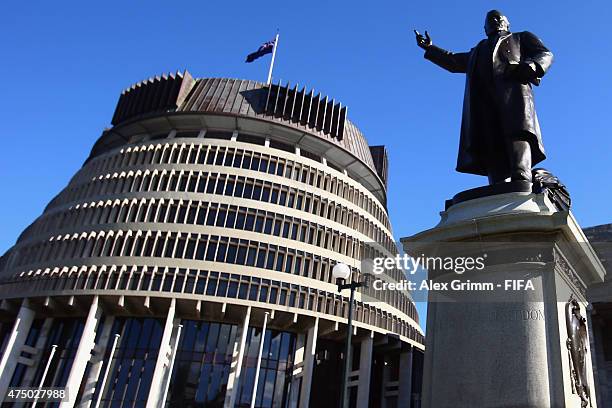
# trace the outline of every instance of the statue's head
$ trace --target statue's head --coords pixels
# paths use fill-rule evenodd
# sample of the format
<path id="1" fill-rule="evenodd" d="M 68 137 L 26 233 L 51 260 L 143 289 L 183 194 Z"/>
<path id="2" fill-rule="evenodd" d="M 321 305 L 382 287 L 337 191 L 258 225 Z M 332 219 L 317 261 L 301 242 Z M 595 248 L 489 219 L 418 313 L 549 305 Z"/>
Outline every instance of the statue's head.
<path id="1" fill-rule="evenodd" d="M 492 10 L 487 13 L 484 27 L 486 35 L 489 36 L 501 31 L 509 31 L 510 24 L 508 18 L 499 11 L 497 10 Z"/>

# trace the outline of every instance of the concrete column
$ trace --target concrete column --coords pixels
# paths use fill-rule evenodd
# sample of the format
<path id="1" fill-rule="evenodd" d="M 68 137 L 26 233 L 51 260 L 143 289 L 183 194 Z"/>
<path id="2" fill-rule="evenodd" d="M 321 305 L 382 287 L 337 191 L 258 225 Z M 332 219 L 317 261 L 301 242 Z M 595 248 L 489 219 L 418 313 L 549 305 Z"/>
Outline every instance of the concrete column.
<path id="1" fill-rule="evenodd" d="M 382 408 L 387 408 L 387 389 L 391 381 L 390 380 L 391 376 L 390 373 L 390 367 L 385 363 L 387 362 L 383 360 L 382 387 L 380 406 Z"/>
<path id="2" fill-rule="evenodd" d="M 4 352 L 0 361 L 0 399 L 5 397 L 10 381 L 17 363 L 17 360 L 20 355 L 35 316 L 35 312 L 29 308 L 29 301 L 24 299 L 15 321 Z"/>
<path id="3" fill-rule="evenodd" d="M 361 341 L 360 350 L 359 377 L 357 399 L 357 408 L 368 408 L 369 404 L 369 395 L 371 374 L 373 347 L 373 340 L 372 336 L 368 336 L 367 338 Z M 404 406 L 400 405 L 398 406 L 402 407 Z"/>
<path id="4" fill-rule="evenodd" d="M 183 326 L 181 324 L 181 318 L 174 318 L 174 325 L 175 329 L 171 339 L 171 349 L 169 357 L 168 366 L 164 377 L 162 383 L 162 388 L 159 406 L 164 407 L 166 402 L 167 396 L 169 389 L 173 369 L 181 334 Z"/>
<path id="5" fill-rule="evenodd" d="M 398 407 L 405 407 L 409 408 L 411 403 L 412 387 L 411 389 L 412 381 L 413 350 L 412 345 L 409 350 L 400 353 L 399 364 L 399 382 L 398 386 L 399 390 L 398 401 Z"/>
<path id="6" fill-rule="evenodd" d="M 115 318 L 112 316 L 107 316 L 103 326 L 101 329 L 101 335 L 98 343 L 94 348 L 94 352 L 95 354 L 91 361 L 91 368 L 88 376 L 86 379 L 84 391 L 79 404 L 79 408 L 86 408 L 90 406 L 99 381 L 99 377 L 104 361 L 104 356 L 106 352 Z"/>
<path id="7" fill-rule="evenodd" d="M 288 408 L 297 408 L 299 401 L 298 399 L 300 391 L 298 385 L 303 373 L 303 369 L 304 355 L 306 344 L 306 333 L 298 333 L 296 337 L 296 347 L 294 355 L 294 369 L 292 373 L 291 380 L 291 393 Z"/>
<path id="8" fill-rule="evenodd" d="M 159 403 L 163 393 L 162 383 L 165 373 L 166 366 L 169 366 L 169 358 L 171 351 L 171 341 L 174 327 L 174 323 L 176 302 L 174 298 L 171 301 L 165 322 L 164 331 L 162 335 L 159 352 L 157 358 L 146 405 L 146 408 L 158 408 Z"/>
<path id="9" fill-rule="evenodd" d="M 314 369 L 316 353 L 316 346 L 318 334 L 318 328 L 319 318 L 317 317 L 312 327 L 308 329 L 307 334 L 306 347 L 304 353 L 304 358 L 300 396 L 299 408 L 308 408 L 309 406 L 310 393 L 312 384 L 312 378 Z"/>
<path id="10" fill-rule="evenodd" d="M 238 394 L 240 379 L 248 332 L 251 310 L 250 305 L 247 309 L 242 325 L 239 328 L 234 345 L 232 355 L 232 361 L 229 374 L 224 404 L 224 408 L 234 408 Z"/>
<path id="11" fill-rule="evenodd" d="M 42 326 L 40 334 L 34 346 L 37 351 L 33 359 L 34 360 L 34 364 L 28 368 L 24 376 L 22 383 L 23 386 L 34 386 L 32 382 L 35 374 L 41 362 L 45 363 L 49 356 L 47 355 L 42 355 L 42 351 L 44 347 L 47 342 L 48 335 L 53 323 L 53 318 L 46 318 Z"/>
<path id="12" fill-rule="evenodd" d="M 75 406 L 77 396 L 84 374 L 87 364 L 91 358 L 91 354 L 95 345 L 96 330 L 102 314 L 102 310 L 98 302 L 98 296 L 95 296 L 93 299 L 77 349 L 66 385 L 67 390 L 69 397 L 64 401 L 59 404 L 60 408 L 71 408 Z"/>

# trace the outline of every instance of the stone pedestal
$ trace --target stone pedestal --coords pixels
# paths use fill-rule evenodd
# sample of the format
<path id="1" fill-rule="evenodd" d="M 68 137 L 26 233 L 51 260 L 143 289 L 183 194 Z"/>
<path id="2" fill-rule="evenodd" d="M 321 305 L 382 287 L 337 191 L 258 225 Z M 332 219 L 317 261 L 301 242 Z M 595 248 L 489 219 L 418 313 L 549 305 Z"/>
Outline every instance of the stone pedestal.
<path id="1" fill-rule="evenodd" d="M 565 306 L 572 295 L 580 303 L 582 316 L 586 316 L 586 290 L 591 284 L 603 281 L 605 271 L 571 212 L 557 210 L 545 194 L 514 192 L 473 199 L 452 205 L 441 214 L 441 222 L 435 227 L 402 240 L 405 251 L 412 256 L 434 261 L 428 269 L 428 279 L 435 284 L 448 284 L 448 288 L 437 291 L 429 290 L 423 393 L 423 407 L 431 408 L 462 407 L 581 407 L 581 400 L 573 387 L 571 362 L 566 344 L 568 337 L 566 327 Z M 586 360 L 592 407 L 597 407 L 589 349 Z M 435 263 L 436 258 L 450 263 Z M 468 266 L 466 259 L 476 259 Z"/>

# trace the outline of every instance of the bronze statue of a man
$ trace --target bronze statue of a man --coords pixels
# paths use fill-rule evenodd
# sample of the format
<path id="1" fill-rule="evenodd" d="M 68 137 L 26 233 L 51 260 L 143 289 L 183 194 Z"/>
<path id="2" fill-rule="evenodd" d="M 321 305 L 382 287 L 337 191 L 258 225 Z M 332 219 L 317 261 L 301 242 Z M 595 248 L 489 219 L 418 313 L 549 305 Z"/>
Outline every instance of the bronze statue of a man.
<path id="1" fill-rule="evenodd" d="M 481 41 L 468 52 L 454 53 L 446 51 L 434 45 L 426 30 L 424 37 L 415 30 L 417 45 L 425 50 L 424 57 L 450 72 L 467 74 L 464 99 L 460 143 L 456 171 L 488 176 L 490 184 L 507 181 L 523 180 L 532 181 L 531 167 L 545 159 L 539 124 L 535 109 L 532 85 L 538 85 L 553 61 L 553 55 L 536 36 L 529 32 L 509 33 L 509 19 L 497 10 L 487 12 L 484 29 L 488 38 Z"/>

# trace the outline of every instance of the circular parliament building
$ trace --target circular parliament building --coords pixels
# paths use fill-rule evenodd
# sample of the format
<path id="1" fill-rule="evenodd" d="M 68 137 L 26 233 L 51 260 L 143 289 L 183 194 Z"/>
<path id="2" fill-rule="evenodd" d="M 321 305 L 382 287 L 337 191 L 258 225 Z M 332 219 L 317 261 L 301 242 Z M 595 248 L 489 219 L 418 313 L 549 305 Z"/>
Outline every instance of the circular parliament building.
<path id="1" fill-rule="evenodd" d="M 349 290 L 339 291 L 331 272 L 337 262 L 350 266 L 353 281 L 362 281 L 361 259 L 397 254 L 386 207 L 387 154 L 384 146 L 369 146 L 360 131 L 347 119 L 347 108 L 330 98 L 296 86 L 231 79 L 197 79 L 186 73 L 152 78 L 132 86 L 121 94 L 109 129 L 104 130 L 81 169 L 0 259 L 0 397 L 7 406 L 33 406 L 4 397 L 14 388 L 60 387 L 68 394 L 62 402 L 38 402 L 36 406 L 87 407 L 339 407 L 349 312 Z M 367 285 L 355 294 L 351 349 L 346 394 L 349 407 L 418 407 L 420 400 L 424 339 L 413 300 L 407 292 L 376 291 Z M 379 276 L 390 283 L 403 278 L 398 270 Z"/>

